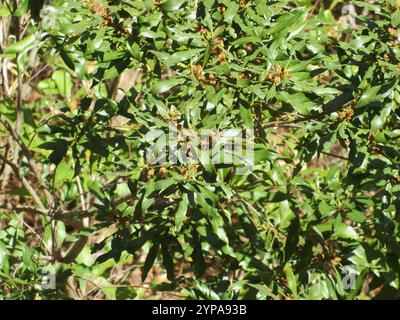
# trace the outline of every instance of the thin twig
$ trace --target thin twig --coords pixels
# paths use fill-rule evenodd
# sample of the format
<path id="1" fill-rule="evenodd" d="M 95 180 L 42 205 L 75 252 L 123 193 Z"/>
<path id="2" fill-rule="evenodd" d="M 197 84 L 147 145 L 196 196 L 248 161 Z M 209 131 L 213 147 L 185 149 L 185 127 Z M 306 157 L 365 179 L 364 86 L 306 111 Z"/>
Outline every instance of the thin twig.
<path id="1" fill-rule="evenodd" d="M 321 153 L 328 156 L 344 160 L 346 160 L 347 162 L 348 158 L 346 157 L 335 154 L 330 153 L 328 152 L 322 151 Z"/>
<path id="2" fill-rule="evenodd" d="M 21 175 L 20 174 L 18 168 L 14 163 L 10 161 L 0 154 L 0 158 L 7 164 L 11 167 L 17 177 L 22 183 L 32 197 L 38 207 L 43 210 L 47 210 L 46 209 L 38 194 L 36 192 L 31 185 L 28 180 L 27 180 Z"/>
<path id="3" fill-rule="evenodd" d="M 241 197 L 235 192 L 234 191 L 235 196 L 250 209 L 257 215 L 260 219 L 268 224 L 269 228 L 275 232 L 275 234 L 279 234 L 282 238 L 286 239 L 286 235 L 275 227 L 271 222 L 265 219 L 262 216 L 259 210 L 255 209 L 251 204 Z"/>
<path id="4" fill-rule="evenodd" d="M 38 173 L 37 167 L 31 156 L 29 151 L 25 144 L 17 133 L 13 128 L 1 114 L 0 116 L 0 122 L 3 125 L 20 147 L 22 152 L 27 159 L 31 169 L 37 180 L 40 181 L 40 177 Z M 46 197 L 46 199 L 48 203 L 49 204 L 53 203 L 53 199 L 51 195 L 47 190 L 47 189 L 43 187 L 42 189 Z"/>
<path id="5" fill-rule="evenodd" d="M 11 217 L 17 217 L 18 220 L 23 223 L 25 227 L 29 229 L 32 233 L 33 234 L 40 240 L 40 244 L 43 244 L 45 247 L 48 253 L 52 252 L 51 251 L 51 250 L 43 240 L 43 237 L 38 234 L 30 225 L 25 222 L 23 218 L 22 218 L 18 215 L 12 215 L 7 213 L 5 214 Z"/>
<path id="6" fill-rule="evenodd" d="M 46 216 L 48 216 L 47 210 L 41 210 L 36 208 L 23 206 L 9 206 L 5 207 L 0 207 L 0 210 L 5 211 L 18 212 L 27 212 L 33 214 L 38 214 Z"/>

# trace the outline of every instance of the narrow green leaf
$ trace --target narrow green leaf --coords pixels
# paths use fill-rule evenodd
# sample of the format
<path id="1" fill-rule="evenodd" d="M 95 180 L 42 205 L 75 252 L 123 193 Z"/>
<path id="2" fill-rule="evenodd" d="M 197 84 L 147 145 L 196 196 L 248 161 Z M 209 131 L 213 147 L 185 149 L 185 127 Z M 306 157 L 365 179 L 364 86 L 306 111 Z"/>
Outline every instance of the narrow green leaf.
<path id="1" fill-rule="evenodd" d="M 184 193 L 181 201 L 179 204 L 178 208 L 175 215 L 175 224 L 178 232 L 180 230 L 183 224 L 186 214 L 188 207 L 189 202 L 188 197 L 186 193 Z"/>
<path id="2" fill-rule="evenodd" d="M 144 265 L 143 264 L 141 279 L 142 277 L 142 282 L 144 282 L 146 278 L 156 259 L 159 248 L 159 244 L 158 243 L 154 243 L 149 250 Z"/>

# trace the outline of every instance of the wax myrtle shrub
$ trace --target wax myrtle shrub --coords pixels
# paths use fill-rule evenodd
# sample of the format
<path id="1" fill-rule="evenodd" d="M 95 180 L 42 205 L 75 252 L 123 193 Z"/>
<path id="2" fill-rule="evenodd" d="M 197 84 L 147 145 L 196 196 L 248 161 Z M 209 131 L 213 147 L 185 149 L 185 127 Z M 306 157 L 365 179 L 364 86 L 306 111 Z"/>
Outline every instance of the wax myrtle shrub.
<path id="1" fill-rule="evenodd" d="M 9 43 L 1 57 L 16 64 L 20 87 L 25 80 L 41 98 L 20 100 L 5 95 L 1 102 L 1 129 L 14 151 L 2 148 L 0 156 L 14 180 L 4 185 L 0 238 L 0 277 L 3 298 L 138 298 L 163 296 L 165 291 L 174 297 L 204 299 L 386 299 L 399 297 L 400 249 L 400 174 L 399 80 L 400 70 L 400 3 L 396 1 L 203 1 L 168 0 L 164 1 L 65 1 L 35 4 L 31 1 L 19 1 L 19 7 L 1 7 L 2 15 L 17 18 L 19 14 L 30 18 L 25 38 Z M 208 158 L 192 156 L 202 147 L 194 145 L 175 161 L 149 161 L 160 131 L 171 137 L 171 127 L 179 133 L 179 145 L 185 145 L 193 132 L 210 132 L 207 138 L 217 143 L 221 133 L 233 128 L 254 133 L 241 139 L 253 148 L 251 165 L 243 172 L 243 162 L 213 162 Z M 29 82 L 33 67 L 25 61 L 32 51 L 46 70 Z M 56 288 L 44 290 L 39 285 L 42 273 L 56 274 Z"/>

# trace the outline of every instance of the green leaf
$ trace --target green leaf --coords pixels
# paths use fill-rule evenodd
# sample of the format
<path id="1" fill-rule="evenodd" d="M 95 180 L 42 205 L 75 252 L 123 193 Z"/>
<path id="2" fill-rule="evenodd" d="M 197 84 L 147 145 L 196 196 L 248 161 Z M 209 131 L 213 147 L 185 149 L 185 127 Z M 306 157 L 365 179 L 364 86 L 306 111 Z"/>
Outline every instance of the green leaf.
<path id="1" fill-rule="evenodd" d="M 21 54 L 32 48 L 38 44 L 33 34 L 31 34 L 23 39 L 8 46 L 5 51 L 5 54 Z"/>
<path id="2" fill-rule="evenodd" d="M 155 95 L 163 93 L 184 82 L 184 79 L 180 79 L 175 78 L 167 80 L 161 81 L 160 81 L 154 84 L 151 88 L 151 93 Z"/>
<path id="3" fill-rule="evenodd" d="M 371 103 L 372 102 L 377 101 L 378 97 L 378 92 L 380 91 L 381 87 L 382 86 L 372 86 L 368 88 L 367 89 L 361 96 L 358 102 L 354 108 L 359 108 L 367 105 Z"/>
<path id="4" fill-rule="evenodd" d="M 166 242 L 161 242 L 161 246 L 163 259 L 163 264 L 167 272 L 167 276 L 168 280 L 173 281 L 174 281 L 175 276 L 174 273 L 174 269 L 173 258 L 169 250 L 168 246 Z"/>
<path id="5" fill-rule="evenodd" d="M 393 27 L 395 27 L 395 28 L 399 26 L 400 22 L 400 9 L 396 9 L 396 11 L 392 14 L 392 18 L 391 22 Z"/>
<path id="6" fill-rule="evenodd" d="M 55 140 L 52 140 L 54 141 L 44 143 L 38 146 L 40 148 L 49 150 L 53 150 L 54 151 L 50 154 L 48 159 L 50 163 L 52 163 L 58 165 L 67 153 L 69 145 L 69 142 L 63 139 L 59 139 Z"/>
<path id="7" fill-rule="evenodd" d="M 22 15 L 28 11 L 29 0 L 22 0 L 18 5 L 17 9 L 13 14 L 13 16 L 17 17 L 21 17 Z"/>
<path id="8" fill-rule="evenodd" d="M 238 3 L 231 1 L 230 1 L 224 13 L 224 18 L 225 22 L 230 23 L 231 23 L 237 12 L 239 8 L 240 7 Z"/>
<path id="9" fill-rule="evenodd" d="M 179 9 L 185 1 L 183 0 L 167 0 L 162 3 L 162 7 L 165 11 L 169 12 L 174 11 L 180 10 Z"/>
<path id="10" fill-rule="evenodd" d="M 188 207 L 189 202 L 188 197 L 186 193 L 185 192 L 182 196 L 182 200 L 180 202 L 177 210 L 175 216 L 175 224 L 178 232 L 180 230 L 183 224 L 186 214 Z"/>
<path id="11" fill-rule="evenodd" d="M 10 9 L 11 7 L 5 3 L 4 2 L 1 6 L 0 4 L 0 17 L 6 17 L 10 15 L 11 13 Z"/>
<path id="12" fill-rule="evenodd" d="M 360 239 L 358 234 L 353 227 L 344 223 L 339 223 L 339 224 L 335 226 L 335 231 L 334 236 L 338 237 L 339 238 L 356 240 Z"/>
<path id="13" fill-rule="evenodd" d="M 73 82 L 72 81 L 71 75 L 67 72 L 63 70 L 58 70 L 53 72 L 52 79 L 55 81 L 59 94 L 68 99 L 71 99 L 72 93 Z"/>
<path id="14" fill-rule="evenodd" d="M 297 297 L 297 281 L 292 269 L 289 263 L 287 263 L 284 268 L 285 273 L 288 286 L 294 296 Z"/>
<path id="15" fill-rule="evenodd" d="M 253 124 L 252 113 L 250 109 L 246 108 L 245 107 L 241 105 L 240 108 L 240 115 L 247 129 L 248 128 L 253 128 Z"/>
<path id="16" fill-rule="evenodd" d="M 157 243 L 156 243 L 152 245 L 148 253 L 144 264 L 142 270 L 142 274 L 141 279 L 142 277 L 142 282 L 144 282 L 148 274 L 148 273 L 154 264 L 155 261 L 158 253 L 159 248 L 159 244 Z"/>

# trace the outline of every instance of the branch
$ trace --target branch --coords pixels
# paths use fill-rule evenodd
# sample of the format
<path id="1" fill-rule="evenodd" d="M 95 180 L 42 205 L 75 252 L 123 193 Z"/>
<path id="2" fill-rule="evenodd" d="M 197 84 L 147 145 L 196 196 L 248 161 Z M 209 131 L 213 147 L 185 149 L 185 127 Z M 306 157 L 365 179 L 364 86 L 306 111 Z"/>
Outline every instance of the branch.
<path id="1" fill-rule="evenodd" d="M 21 175 L 20 174 L 17 166 L 13 163 L 0 154 L 0 158 L 7 164 L 11 167 L 17 177 L 22 183 L 32 197 L 38 207 L 42 210 L 46 210 L 46 209 L 41 200 L 39 196 L 28 181 Z"/>
<path id="2" fill-rule="evenodd" d="M 346 157 L 336 154 L 335 154 L 328 152 L 322 151 L 321 153 L 328 156 L 344 160 L 348 161 L 349 159 Z"/>
<path id="3" fill-rule="evenodd" d="M 47 210 L 41 210 L 36 208 L 23 206 L 10 206 L 10 205 L 6 207 L 0 207 L 1 212 L 2 211 L 4 211 L 19 212 L 17 213 L 23 212 L 27 212 L 33 214 L 38 214 L 43 215 L 48 217 L 49 216 L 47 212 Z"/>
<path id="4" fill-rule="evenodd" d="M 0 116 L 0 121 L 13 138 L 17 143 L 21 149 L 22 152 L 27 159 L 30 167 L 37 180 L 40 181 L 40 177 L 38 173 L 37 167 L 30 154 L 29 150 L 18 134 L 16 133 L 14 129 L 1 114 Z M 47 190 L 47 189 L 42 187 L 44 193 L 46 197 L 46 199 L 48 203 L 49 204 L 53 203 L 53 199 L 51 195 Z"/>
<path id="5" fill-rule="evenodd" d="M 52 252 L 51 251 L 47 244 L 43 241 L 43 237 L 40 236 L 30 225 L 25 222 L 24 218 L 17 215 L 14 216 L 21 222 L 23 223 L 26 228 L 30 230 L 32 233 L 34 235 L 39 239 L 41 244 L 43 243 L 44 246 L 48 253 Z"/>
<path id="6" fill-rule="evenodd" d="M 77 230 L 81 230 L 84 228 L 84 224 L 82 222 L 82 217 L 89 217 L 99 211 L 98 207 L 88 210 L 75 209 L 70 211 L 56 211 L 52 218 L 62 221 L 66 224 L 77 229 Z M 88 240 L 88 236 L 83 236 L 71 245 L 64 257 L 59 257 L 58 261 L 66 263 L 70 263 L 74 261 L 86 244 Z M 9 211 L 23 212 L 27 212 L 35 214 L 40 214 L 45 216 L 50 217 L 47 210 L 43 208 L 39 209 L 31 207 L 19 206 L 13 207 L 10 206 L 6 207 L 0 207 L 0 210 Z M 116 206 L 133 199 L 131 194 L 118 198 L 114 203 Z"/>
<path id="7" fill-rule="evenodd" d="M 350 102 L 354 99 L 352 92 L 344 92 L 339 96 L 335 98 L 327 103 L 323 104 L 321 107 L 324 111 L 320 113 L 312 115 L 302 116 L 299 118 L 292 120 L 284 120 L 279 118 L 275 121 L 266 123 L 262 125 L 262 128 L 285 127 L 296 126 L 296 124 L 307 121 L 320 121 L 324 117 L 340 110 L 346 106 Z"/>
<path id="8" fill-rule="evenodd" d="M 71 246 L 68 251 L 64 257 L 60 259 L 61 262 L 66 263 L 72 263 L 83 249 L 85 246 L 89 238 L 87 236 L 83 236 L 80 238 L 72 245 Z M 79 174 L 77 177 L 77 184 L 79 193 L 81 198 L 81 202 L 82 210 L 85 211 L 87 210 L 86 202 L 85 202 L 81 180 Z M 79 220 L 80 226 L 81 224 L 80 229 L 89 227 L 89 217 L 84 217 Z"/>

